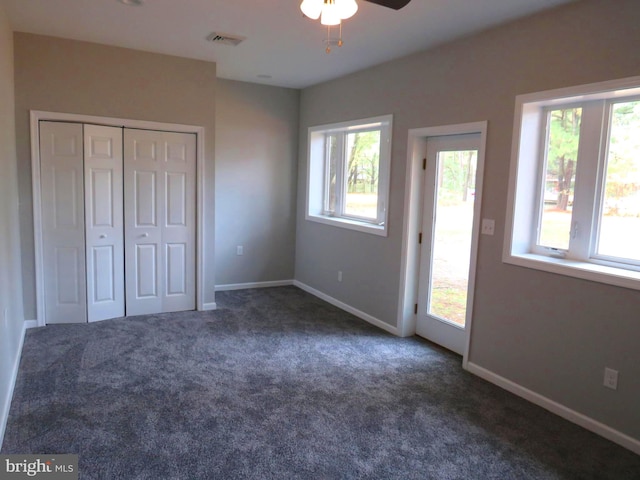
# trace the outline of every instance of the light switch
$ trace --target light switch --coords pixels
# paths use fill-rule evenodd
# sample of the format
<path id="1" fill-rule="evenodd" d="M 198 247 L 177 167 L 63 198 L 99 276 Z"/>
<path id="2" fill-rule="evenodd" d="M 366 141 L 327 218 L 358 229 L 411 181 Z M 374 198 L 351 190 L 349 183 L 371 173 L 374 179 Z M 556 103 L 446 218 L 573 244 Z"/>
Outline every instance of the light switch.
<path id="1" fill-rule="evenodd" d="M 483 219 L 482 222 L 482 226 L 481 233 L 484 235 L 494 235 L 495 227 L 495 220 L 491 219 Z"/>

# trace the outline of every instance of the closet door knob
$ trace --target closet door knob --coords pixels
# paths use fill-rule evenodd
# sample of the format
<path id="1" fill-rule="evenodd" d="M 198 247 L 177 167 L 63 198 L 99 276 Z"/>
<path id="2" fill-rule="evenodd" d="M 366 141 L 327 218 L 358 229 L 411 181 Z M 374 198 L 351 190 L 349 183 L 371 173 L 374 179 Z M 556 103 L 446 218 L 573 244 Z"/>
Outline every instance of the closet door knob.
<path id="1" fill-rule="evenodd" d="M 100 237 L 102 239 L 107 238 L 107 235 L 105 234 L 101 234 Z"/>
<path id="2" fill-rule="evenodd" d="M 149 234 L 148 233 L 144 233 L 143 232 L 142 237 L 146 237 L 145 238 L 149 236 Z"/>

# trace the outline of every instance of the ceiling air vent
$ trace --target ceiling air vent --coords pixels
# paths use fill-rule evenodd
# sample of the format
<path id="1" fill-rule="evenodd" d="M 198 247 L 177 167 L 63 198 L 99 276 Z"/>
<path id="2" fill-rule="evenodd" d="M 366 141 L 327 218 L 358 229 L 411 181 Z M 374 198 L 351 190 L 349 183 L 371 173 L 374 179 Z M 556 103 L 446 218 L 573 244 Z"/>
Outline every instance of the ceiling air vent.
<path id="1" fill-rule="evenodd" d="M 207 41 L 217 44 L 227 45 L 232 46 L 236 46 L 246 39 L 246 37 L 216 32 L 213 32 L 206 37 Z"/>

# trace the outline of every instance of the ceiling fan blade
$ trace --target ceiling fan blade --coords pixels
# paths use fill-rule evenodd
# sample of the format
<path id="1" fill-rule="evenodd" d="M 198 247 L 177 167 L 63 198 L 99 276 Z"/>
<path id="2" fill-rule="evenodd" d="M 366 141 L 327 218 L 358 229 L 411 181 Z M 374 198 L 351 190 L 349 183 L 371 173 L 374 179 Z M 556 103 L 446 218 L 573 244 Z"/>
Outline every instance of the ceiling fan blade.
<path id="1" fill-rule="evenodd" d="M 387 7 L 395 10 L 399 10 L 407 5 L 411 0 L 365 0 L 365 1 Z"/>

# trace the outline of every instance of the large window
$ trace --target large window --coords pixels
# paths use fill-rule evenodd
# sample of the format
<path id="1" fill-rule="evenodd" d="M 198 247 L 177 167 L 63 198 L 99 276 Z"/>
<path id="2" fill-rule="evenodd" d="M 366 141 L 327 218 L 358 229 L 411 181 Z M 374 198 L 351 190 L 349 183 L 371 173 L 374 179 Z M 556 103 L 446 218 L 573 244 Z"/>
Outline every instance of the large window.
<path id="1" fill-rule="evenodd" d="M 517 97 L 516 121 L 504 258 L 507 262 L 579 277 L 640 289 L 640 77 L 624 80 Z"/>
<path id="2" fill-rule="evenodd" d="M 386 235 L 388 187 L 390 155 L 390 144 L 392 116 L 385 116 L 309 128 L 309 155 L 307 219 L 381 235 Z"/>

